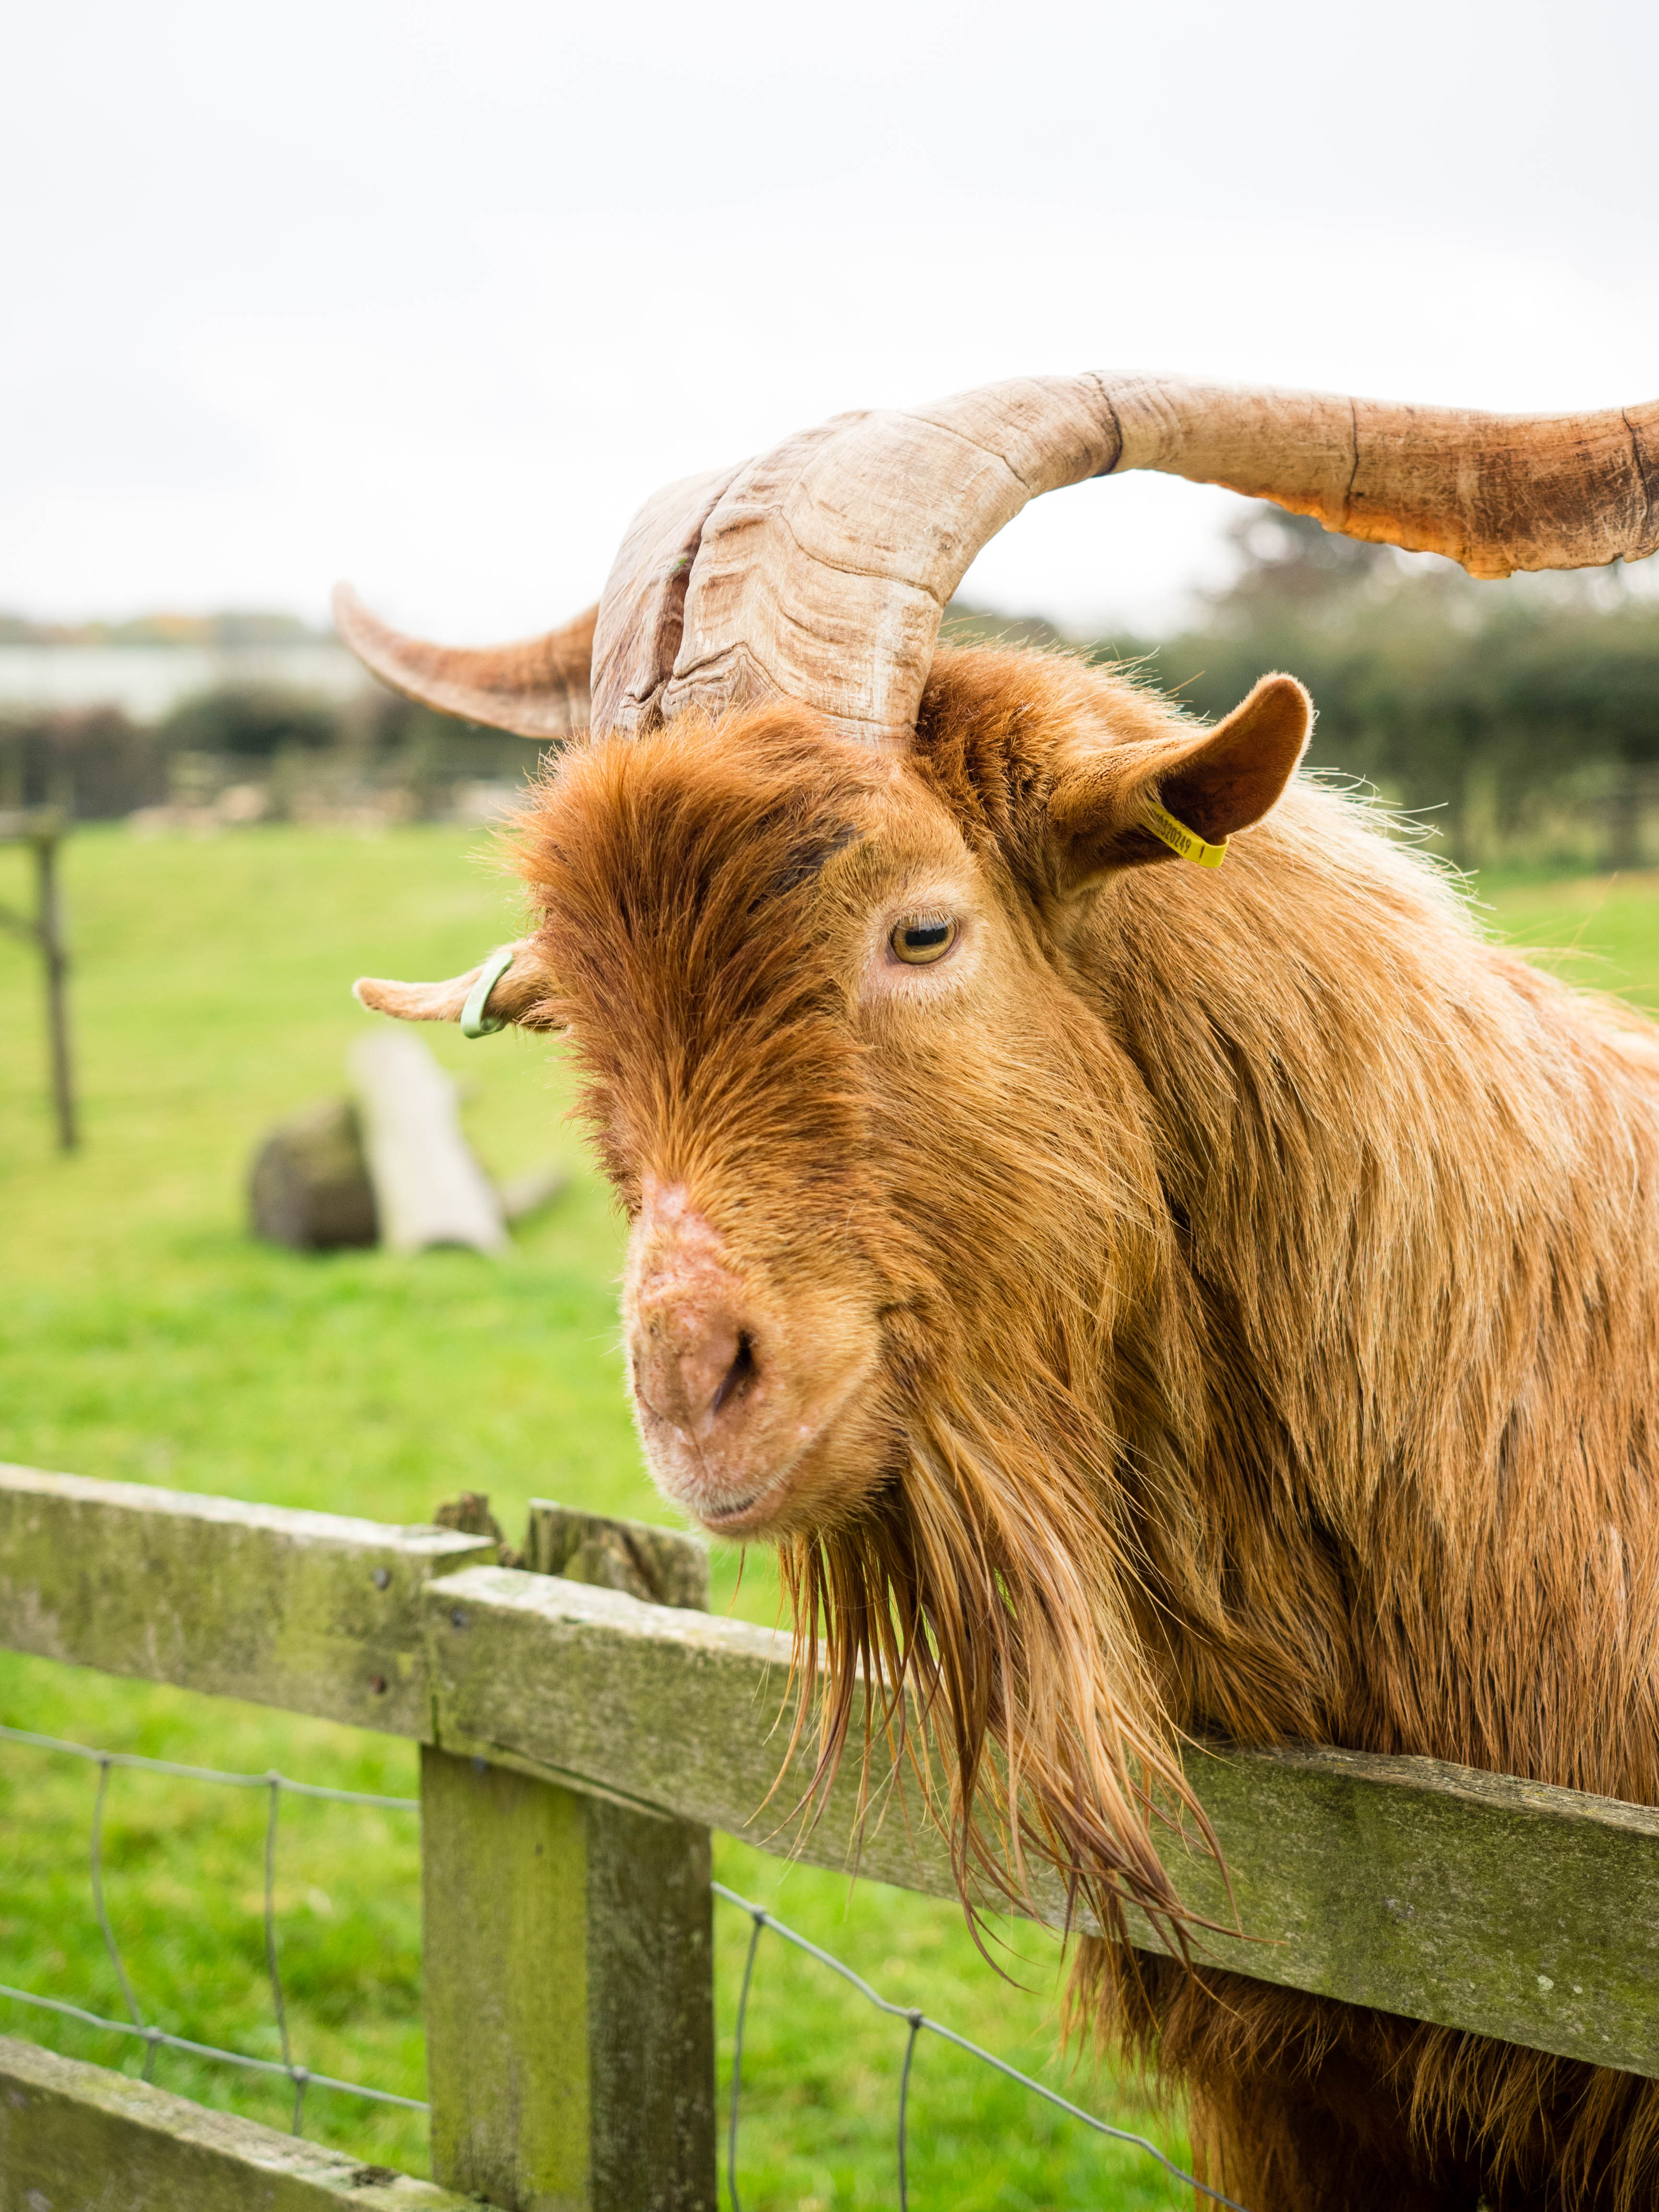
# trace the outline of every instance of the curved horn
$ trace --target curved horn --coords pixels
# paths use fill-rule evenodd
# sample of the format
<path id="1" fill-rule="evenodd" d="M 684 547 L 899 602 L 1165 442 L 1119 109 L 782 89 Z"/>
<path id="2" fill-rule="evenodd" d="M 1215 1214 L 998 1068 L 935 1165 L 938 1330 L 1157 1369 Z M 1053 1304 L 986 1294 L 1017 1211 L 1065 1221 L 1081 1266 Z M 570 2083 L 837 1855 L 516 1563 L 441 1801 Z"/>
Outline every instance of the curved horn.
<path id="1" fill-rule="evenodd" d="M 638 728 L 696 705 L 711 710 L 772 693 L 797 699 L 874 744 L 908 743 L 945 606 L 978 550 L 1037 493 L 1133 468 L 1153 468 L 1270 500 L 1349 535 L 1450 556 L 1478 577 L 1646 557 L 1659 544 L 1659 403 L 1589 415 L 1507 416 L 1289 392 L 1091 375 L 998 383 L 924 409 L 840 416 L 731 473 L 658 498 L 638 518 L 602 599 L 593 684 L 595 726 Z"/>
<path id="2" fill-rule="evenodd" d="M 559 739 L 586 730 L 589 722 L 591 659 L 598 606 L 539 637 L 489 648 L 446 647 L 410 638 L 388 627 L 364 606 L 349 586 L 341 583 L 333 592 L 333 617 L 338 635 L 375 676 L 394 690 L 442 713 L 534 739 Z"/>
<path id="3" fill-rule="evenodd" d="M 479 986 L 487 969 L 494 969 L 494 981 L 486 988 L 478 1013 L 494 1018 L 477 1034 L 509 1024 L 538 1030 L 555 1026 L 538 1012 L 555 987 L 551 977 L 542 965 L 534 939 L 525 939 L 498 949 L 497 954 L 458 977 L 434 982 L 410 982 L 361 976 L 353 985 L 353 996 L 367 1009 L 407 1021 L 461 1022 L 475 986 Z"/>

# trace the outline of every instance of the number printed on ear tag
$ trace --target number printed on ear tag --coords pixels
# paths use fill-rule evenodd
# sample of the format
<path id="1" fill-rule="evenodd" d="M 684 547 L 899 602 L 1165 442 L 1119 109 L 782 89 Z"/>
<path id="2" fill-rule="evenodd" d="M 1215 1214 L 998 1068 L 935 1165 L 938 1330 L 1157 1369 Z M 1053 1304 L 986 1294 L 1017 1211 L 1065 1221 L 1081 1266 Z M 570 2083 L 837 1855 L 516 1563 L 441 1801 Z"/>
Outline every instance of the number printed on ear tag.
<path id="1" fill-rule="evenodd" d="M 1224 838 L 1218 843 L 1208 842 L 1174 816 L 1156 799 L 1150 800 L 1147 825 L 1151 831 L 1176 854 L 1196 865 L 1212 868 L 1221 866 L 1225 858 L 1230 841 Z"/>

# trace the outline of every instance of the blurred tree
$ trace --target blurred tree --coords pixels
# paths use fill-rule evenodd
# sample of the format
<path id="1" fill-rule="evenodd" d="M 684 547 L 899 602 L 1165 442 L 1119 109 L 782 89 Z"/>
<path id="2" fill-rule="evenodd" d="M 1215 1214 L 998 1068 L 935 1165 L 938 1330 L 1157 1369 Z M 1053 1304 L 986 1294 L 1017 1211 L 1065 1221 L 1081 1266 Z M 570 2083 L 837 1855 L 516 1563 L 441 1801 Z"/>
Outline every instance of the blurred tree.
<path id="1" fill-rule="evenodd" d="M 1395 805 L 1435 813 L 1452 855 L 1468 864 L 1505 855 L 1599 854 L 1607 866 L 1633 866 L 1643 858 L 1646 816 L 1659 805 L 1659 600 L 1630 592 L 1620 570 L 1474 582 L 1450 562 L 1346 540 L 1265 504 L 1248 510 L 1231 532 L 1238 564 L 1233 581 L 1207 599 L 1200 623 L 1146 652 L 1148 674 L 1207 717 L 1224 713 L 1265 670 L 1284 667 L 1307 682 L 1320 712 L 1310 755 L 1313 764 L 1364 779 Z"/>
<path id="2" fill-rule="evenodd" d="M 1344 604 L 1391 576 L 1396 567 L 1391 549 L 1332 533 L 1314 519 L 1289 513 L 1263 501 L 1245 511 L 1226 532 L 1239 565 L 1231 586 L 1211 597 L 1219 618 L 1233 628 L 1259 618 L 1307 617 Z"/>

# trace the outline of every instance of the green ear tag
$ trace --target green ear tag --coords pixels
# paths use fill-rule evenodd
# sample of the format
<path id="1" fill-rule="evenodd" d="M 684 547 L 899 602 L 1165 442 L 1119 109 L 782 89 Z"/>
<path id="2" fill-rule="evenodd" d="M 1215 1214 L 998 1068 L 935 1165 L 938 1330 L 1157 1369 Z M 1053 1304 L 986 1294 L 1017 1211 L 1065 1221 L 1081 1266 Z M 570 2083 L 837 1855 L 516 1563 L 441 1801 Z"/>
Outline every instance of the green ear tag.
<path id="1" fill-rule="evenodd" d="M 514 947 L 504 946 L 485 962 L 465 1002 L 459 1023 L 462 1036 L 472 1039 L 495 1033 L 509 1025 L 505 1017 L 489 1015 L 486 1011 L 488 1001 L 495 984 L 514 963 Z"/>

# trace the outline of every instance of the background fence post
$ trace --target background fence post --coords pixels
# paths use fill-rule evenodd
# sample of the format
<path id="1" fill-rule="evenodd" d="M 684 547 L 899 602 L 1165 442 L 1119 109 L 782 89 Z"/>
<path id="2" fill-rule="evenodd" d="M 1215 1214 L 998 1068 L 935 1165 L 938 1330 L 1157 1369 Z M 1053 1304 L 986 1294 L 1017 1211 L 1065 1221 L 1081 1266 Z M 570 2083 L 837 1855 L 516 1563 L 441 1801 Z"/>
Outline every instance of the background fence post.
<path id="1" fill-rule="evenodd" d="M 44 968 L 52 1082 L 59 1147 L 65 1152 L 76 1148 L 78 1137 L 70 1056 L 66 984 L 68 959 L 58 865 L 59 843 L 64 830 L 62 820 L 39 817 L 33 842 L 37 872 L 37 927 Z"/>
<path id="2" fill-rule="evenodd" d="M 434 2178 L 453 2190 L 477 2193 L 505 2212 L 713 2212 L 716 2197 L 710 1838 L 707 1828 L 653 1817 L 472 1759 L 426 1747 L 422 1760 L 424 1964 Z"/>
<path id="3" fill-rule="evenodd" d="M 37 902 L 33 918 L 0 906 L 0 927 L 38 945 L 42 960 L 48 1035 L 50 1074 L 59 1146 L 66 1152 L 76 1146 L 77 1132 L 68 1020 L 66 981 L 69 962 L 58 864 L 59 843 L 67 832 L 67 817 L 60 809 L 0 807 L 0 843 L 27 843 L 34 854 Z"/>

